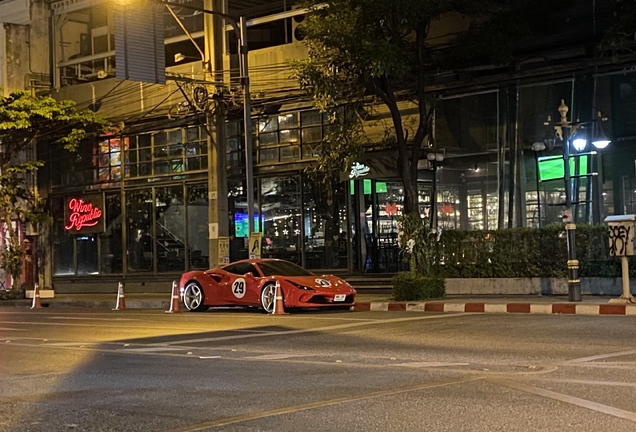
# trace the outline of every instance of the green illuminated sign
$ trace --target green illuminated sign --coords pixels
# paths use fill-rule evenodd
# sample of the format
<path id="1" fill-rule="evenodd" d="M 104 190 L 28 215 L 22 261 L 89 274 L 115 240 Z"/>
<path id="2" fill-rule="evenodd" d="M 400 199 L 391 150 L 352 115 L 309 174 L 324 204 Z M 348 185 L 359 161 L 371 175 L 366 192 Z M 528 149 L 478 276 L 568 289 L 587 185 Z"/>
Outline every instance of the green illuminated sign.
<path id="1" fill-rule="evenodd" d="M 564 160 L 562 156 L 550 156 L 546 157 L 538 158 L 538 172 L 540 181 L 546 181 L 560 179 L 564 179 L 565 175 L 564 164 Z M 588 167 L 589 155 L 584 155 L 582 156 L 571 156 L 569 161 L 570 165 L 570 171 L 571 175 L 580 175 L 588 173 Z M 575 159 L 578 157 L 579 161 L 579 168 L 577 171 Z"/>

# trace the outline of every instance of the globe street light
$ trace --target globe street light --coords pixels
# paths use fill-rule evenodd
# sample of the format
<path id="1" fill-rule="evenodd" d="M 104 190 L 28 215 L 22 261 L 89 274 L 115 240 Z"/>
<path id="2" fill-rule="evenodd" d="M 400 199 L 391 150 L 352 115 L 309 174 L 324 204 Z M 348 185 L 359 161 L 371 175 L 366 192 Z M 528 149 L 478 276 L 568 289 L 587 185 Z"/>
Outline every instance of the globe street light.
<path id="1" fill-rule="evenodd" d="M 582 123 L 576 123 L 568 122 L 567 115 L 569 108 L 562 99 L 558 109 L 560 116 L 560 121 L 552 124 L 550 115 L 544 125 L 553 127 L 557 136 L 563 143 L 564 174 L 565 186 L 565 209 L 562 216 L 566 231 L 568 258 L 567 264 L 568 268 L 568 300 L 572 302 L 581 302 L 581 292 L 579 274 L 579 263 L 576 257 L 576 244 L 575 239 L 576 227 L 574 218 L 572 212 L 572 197 L 570 163 L 570 145 L 579 152 L 584 151 L 587 146 L 587 141 L 583 136 L 584 125 L 592 122 Z M 603 132 L 602 128 L 599 123 L 598 134 L 592 141 L 592 145 L 599 149 L 603 149 L 607 147 L 610 142 Z"/>

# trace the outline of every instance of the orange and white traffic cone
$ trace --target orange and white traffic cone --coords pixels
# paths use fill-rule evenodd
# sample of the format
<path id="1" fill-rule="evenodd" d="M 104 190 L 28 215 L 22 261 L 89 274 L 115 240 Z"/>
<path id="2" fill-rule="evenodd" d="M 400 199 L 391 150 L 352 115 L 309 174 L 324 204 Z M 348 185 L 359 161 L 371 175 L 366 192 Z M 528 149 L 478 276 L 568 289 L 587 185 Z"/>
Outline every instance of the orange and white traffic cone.
<path id="1" fill-rule="evenodd" d="M 176 281 L 173 281 L 172 286 L 171 300 L 170 309 L 165 313 L 179 313 L 181 312 L 180 307 L 180 294 L 178 285 Z"/>
<path id="2" fill-rule="evenodd" d="M 282 315 L 287 314 L 287 311 L 286 313 L 284 307 L 283 294 L 282 289 L 279 282 L 277 280 L 275 288 L 275 298 L 274 307 L 272 313 L 274 315 Z"/>
<path id="3" fill-rule="evenodd" d="M 40 299 L 40 292 L 39 288 L 38 283 L 35 283 L 33 293 L 33 298 L 32 305 L 30 309 L 35 309 L 42 308 L 41 302 Z"/>
<path id="4" fill-rule="evenodd" d="M 121 282 L 119 282 L 118 286 L 117 299 L 115 308 L 112 310 L 121 310 L 126 309 L 125 303 L 124 288 L 124 284 Z"/>

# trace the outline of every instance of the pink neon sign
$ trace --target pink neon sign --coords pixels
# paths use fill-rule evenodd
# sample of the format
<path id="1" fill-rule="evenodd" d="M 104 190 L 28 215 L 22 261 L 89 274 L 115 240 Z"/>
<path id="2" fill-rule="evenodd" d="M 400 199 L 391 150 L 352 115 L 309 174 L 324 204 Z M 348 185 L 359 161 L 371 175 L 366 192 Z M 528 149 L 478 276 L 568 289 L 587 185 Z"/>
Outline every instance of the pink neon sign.
<path id="1" fill-rule="evenodd" d="M 102 214 L 102 210 L 98 207 L 89 202 L 85 202 L 80 199 L 73 198 L 68 202 L 68 206 L 70 213 L 67 218 L 68 224 L 64 228 L 69 231 L 74 229 L 74 230 L 78 231 L 85 227 L 91 227 L 99 225 Z"/>

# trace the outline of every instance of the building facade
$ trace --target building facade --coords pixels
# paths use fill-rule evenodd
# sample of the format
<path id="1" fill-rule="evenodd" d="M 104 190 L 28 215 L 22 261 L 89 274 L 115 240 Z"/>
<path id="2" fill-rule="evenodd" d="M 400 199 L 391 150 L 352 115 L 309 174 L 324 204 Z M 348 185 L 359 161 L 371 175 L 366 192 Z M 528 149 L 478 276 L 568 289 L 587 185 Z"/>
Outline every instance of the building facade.
<path id="1" fill-rule="evenodd" d="M 316 159 L 317 145 L 330 130 L 330 118 L 316 110 L 291 77 L 288 61 L 307 56 L 301 39 L 302 11 L 289 2 L 197 0 L 174 4 L 173 13 L 164 13 L 166 84 L 152 84 L 116 79 L 115 22 L 112 2 L 66 0 L 52 3 L 50 12 L 52 92 L 59 99 L 71 99 L 110 118 L 118 130 L 69 154 L 42 142 L 38 155 L 47 163 L 40 173 L 40 188 L 46 191 L 47 207 L 53 222 L 47 243 L 50 247 L 46 281 L 61 292 L 111 290 L 116 281 L 125 280 L 133 290 L 165 289 L 165 284 L 187 270 L 208 268 L 224 262 L 248 257 L 245 139 L 236 39 L 224 23 L 178 5 L 200 7 L 247 18 L 254 152 L 255 227 L 262 235 L 262 256 L 287 259 L 315 271 L 349 274 L 398 272 L 403 266 L 398 252 L 396 218 L 401 214 L 403 196 L 395 150 L 370 146 L 356 170 L 343 174 L 341 184 L 327 190 L 304 171 Z M 574 29 L 564 25 L 562 31 L 526 42 L 514 67 L 461 71 L 439 76 L 430 90 L 439 98 L 435 115 L 436 151 L 444 158 L 432 165 L 424 152 L 418 176 L 420 210 L 423 216 L 436 215 L 436 224 L 444 229 L 489 230 L 520 226 L 537 227 L 561 221 L 565 188 L 561 145 L 544 125 L 548 115 L 556 119 L 558 106 L 564 99 L 575 119 L 593 120 L 599 111 L 609 120 L 602 125 L 614 143 L 604 152 L 584 151 L 573 158 L 575 217 L 579 223 L 600 223 L 604 215 L 635 211 L 634 138 L 635 58 L 627 55 L 610 58 L 595 51 L 608 24 L 609 2 L 579 1 L 560 12 L 565 24 L 573 15 L 591 26 Z M 381 106 L 369 111 L 367 130 L 371 142 L 378 142 L 391 117 Z M 404 115 L 417 115 L 413 105 L 402 104 Z M 99 211 L 96 226 L 89 226 L 96 207 Z M 433 189 L 437 195 L 435 209 L 430 209 Z M 80 228 L 71 221 L 86 218 Z"/>

